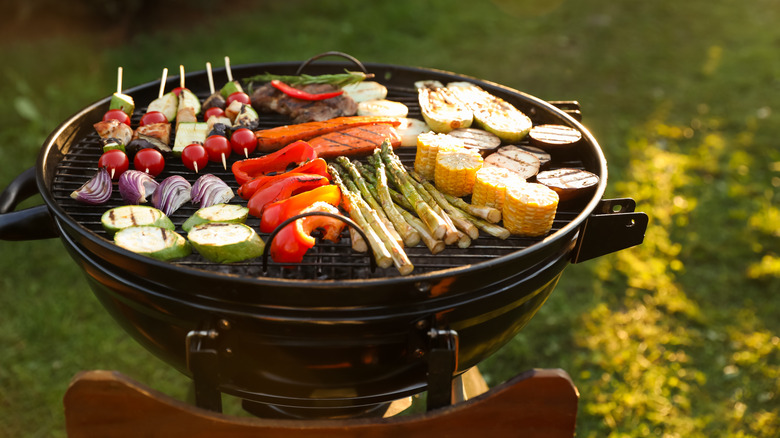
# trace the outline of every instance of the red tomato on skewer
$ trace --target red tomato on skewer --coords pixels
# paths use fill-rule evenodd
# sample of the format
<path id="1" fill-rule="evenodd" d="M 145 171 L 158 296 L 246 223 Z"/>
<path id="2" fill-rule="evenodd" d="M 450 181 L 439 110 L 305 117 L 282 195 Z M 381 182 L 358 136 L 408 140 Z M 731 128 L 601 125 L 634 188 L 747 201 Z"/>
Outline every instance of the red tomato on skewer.
<path id="1" fill-rule="evenodd" d="M 106 112 L 103 117 L 102 121 L 107 121 L 112 119 L 117 120 L 129 126 L 131 125 L 131 119 L 123 110 L 119 109 L 114 109 Z"/>
<path id="2" fill-rule="evenodd" d="M 202 144 L 193 143 L 183 149 L 181 157 L 183 163 L 188 169 L 193 170 L 197 173 L 200 170 L 206 167 L 209 161 L 209 156 L 207 151 Z"/>
<path id="3" fill-rule="evenodd" d="M 129 160 L 126 154 L 122 151 L 118 149 L 112 149 L 102 154 L 98 162 L 98 168 L 106 168 L 113 179 L 118 179 L 121 174 L 129 169 Z"/>
<path id="4" fill-rule="evenodd" d="M 219 117 L 223 115 L 224 115 L 224 111 L 222 108 L 216 107 L 212 107 L 207 109 L 204 113 L 204 120 L 208 121 L 208 120 L 211 116 L 215 116 Z"/>
<path id="5" fill-rule="evenodd" d="M 143 115 L 140 120 L 139 126 L 144 126 L 153 124 L 158 123 L 168 123 L 168 119 L 162 112 L 156 111 L 150 111 Z"/>
<path id="6" fill-rule="evenodd" d="M 153 176 L 159 175 L 163 170 L 165 166 L 164 158 L 158 150 L 151 148 L 143 149 L 137 152 L 134 159 L 134 166 L 136 170 L 143 171 Z"/>
<path id="7" fill-rule="evenodd" d="M 230 143 L 233 151 L 238 154 L 244 155 L 246 157 L 256 149 L 258 141 L 255 134 L 252 130 L 245 128 L 240 128 L 233 132 L 230 139 Z"/>
<path id="8" fill-rule="evenodd" d="M 248 94 L 240 91 L 235 91 L 237 92 L 232 93 L 227 97 L 226 102 L 226 106 L 228 106 L 234 101 L 239 101 L 244 104 L 251 105 L 251 100 Z"/>
<path id="9" fill-rule="evenodd" d="M 205 141 L 203 146 L 208 153 L 209 159 L 211 161 L 223 163 L 223 167 L 226 167 L 226 162 L 227 158 L 231 153 L 231 146 L 227 138 L 220 135 L 210 135 Z"/>

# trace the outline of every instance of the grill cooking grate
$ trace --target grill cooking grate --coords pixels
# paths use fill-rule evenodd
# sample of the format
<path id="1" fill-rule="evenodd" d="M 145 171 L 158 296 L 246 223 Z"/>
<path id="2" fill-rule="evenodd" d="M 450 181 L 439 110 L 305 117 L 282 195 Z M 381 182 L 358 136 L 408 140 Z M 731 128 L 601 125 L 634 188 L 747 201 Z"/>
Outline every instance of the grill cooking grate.
<path id="1" fill-rule="evenodd" d="M 197 269 L 242 276 L 299 279 L 335 280 L 392 277 L 400 275 L 394 267 L 370 272 L 368 255 L 351 250 L 349 233 L 345 230 L 339 243 L 320 241 L 305 256 L 303 262 L 292 267 L 284 267 L 273 263 L 269 257 L 267 271 L 263 271 L 262 258 L 229 264 L 214 264 L 196 253 L 172 263 Z M 116 183 L 110 200 L 105 205 L 92 206 L 79 203 L 70 198 L 70 194 L 95 174 L 98 160 L 102 152 L 97 134 L 93 132 L 76 142 L 57 166 L 52 188 L 54 198 L 67 214 L 84 227 L 104 239 L 109 239 L 100 222 L 102 214 L 109 209 L 123 204 Z M 415 248 L 405 248 L 414 266 L 413 275 L 479 263 L 507 255 L 539 242 L 543 238 L 529 238 L 513 236 L 505 240 L 493 238 L 483 233 L 468 248 L 462 249 L 450 244 L 442 253 L 432 255 L 422 243 Z M 158 182 L 171 175 L 181 175 L 192 184 L 201 174 L 211 173 L 221 178 L 237 192 L 238 186 L 230 170 L 230 164 L 243 158 L 232 153 L 226 170 L 218 163 L 211 163 L 197 175 L 175 158 L 167 158 L 164 172 L 157 177 Z M 409 117 L 422 119 L 415 89 L 388 85 L 388 98 L 405 103 L 409 108 Z M 558 210 L 551 233 L 555 232 L 570 222 L 580 213 L 581 209 L 561 205 Z M 178 232 L 186 236 L 180 225 L 198 209 L 196 205 L 188 203 L 170 216 Z M 261 128 L 268 128 L 289 124 L 289 119 L 280 115 L 260 113 Z M 406 164 L 410 165 L 414 162 L 415 148 L 400 148 L 396 152 Z M 553 167 L 567 167 L 584 168 L 581 161 L 552 162 Z M 138 107 L 132 119 L 133 127 L 137 125 L 146 108 Z M 247 224 L 257 230 L 260 219 L 249 216 Z M 245 205 L 246 201 L 237 196 L 231 202 Z M 260 233 L 261 238 L 267 243 L 268 234 Z M 200 93 L 198 98 L 205 99 L 208 95 Z"/>

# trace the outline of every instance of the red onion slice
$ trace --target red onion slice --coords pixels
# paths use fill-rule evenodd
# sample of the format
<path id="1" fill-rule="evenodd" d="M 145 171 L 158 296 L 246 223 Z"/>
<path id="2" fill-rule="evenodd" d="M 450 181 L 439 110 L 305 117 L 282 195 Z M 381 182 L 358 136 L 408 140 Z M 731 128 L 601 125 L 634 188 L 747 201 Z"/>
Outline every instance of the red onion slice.
<path id="1" fill-rule="evenodd" d="M 167 178 L 162 181 L 159 186 L 152 195 L 151 202 L 154 207 L 162 211 L 169 216 L 184 204 L 191 199 L 191 186 L 186 179 L 179 175 L 175 175 Z"/>
<path id="2" fill-rule="evenodd" d="M 223 181 L 212 174 L 205 174 L 193 183 L 191 194 L 193 202 L 200 205 L 200 208 L 205 208 L 217 204 L 229 202 L 235 195 L 231 188 Z"/>
<path id="3" fill-rule="evenodd" d="M 70 197 L 80 202 L 95 205 L 101 204 L 107 202 L 111 196 L 113 187 L 110 174 L 106 168 L 99 168 L 95 175 L 88 181 L 78 189 L 72 192 Z"/>
<path id="4" fill-rule="evenodd" d="M 153 194 L 159 185 L 150 175 L 144 172 L 136 170 L 128 170 L 121 174 L 118 183 L 119 191 L 125 203 L 135 205 L 147 202 L 146 197 Z"/>

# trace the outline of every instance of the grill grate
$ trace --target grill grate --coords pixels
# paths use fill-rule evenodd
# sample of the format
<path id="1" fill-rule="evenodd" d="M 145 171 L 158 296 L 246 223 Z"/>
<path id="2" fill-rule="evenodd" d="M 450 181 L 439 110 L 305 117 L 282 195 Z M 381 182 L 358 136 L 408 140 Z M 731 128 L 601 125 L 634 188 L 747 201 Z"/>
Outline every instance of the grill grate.
<path id="1" fill-rule="evenodd" d="M 303 262 L 292 267 L 285 267 L 273 263 L 269 256 L 267 272 L 263 270 L 261 258 L 230 264 L 215 264 L 195 253 L 186 258 L 171 262 L 190 268 L 241 276 L 299 279 L 336 280 L 363 278 L 395 277 L 400 275 L 395 268 L 369 270 L 368 255 L 352 251 L 350 244 L 349 233 L 345 230 L 339 243 L 320 241 L 305 256 Z M 57 166 L 52 186 L 53 197 L 65 212 L 84 227 L 104 239 L 109 239 L 100 222 L 102 214 L 109 209 L 123 204 L 116 183 L 110 200 L 105 205 L 92 206 L 79 203 L 70 198 L 70 194 L 95 174 L 98 160 L 102 152 L 97 134 L 93 132 L 75 143 Z M 482 234 L 468 248 L 462 249 L 450 244 L 442 253 L 432 255 L 424 245 L 405 249 L 415 267 L 412 274 L 421 274 L 488 261 L 528 247 L 542 239 L 512 236 L 505 241 Z M 167 158 L 165 171 L 157 177 L 158 182 L 171 175 L 180 175 L 192 183 L 203 173 L 211 173 L 221 178 L 236 191 L 238 186 L 230 170 L 230 164 L 243 158 L 232 153 L 226 170 L 218 163 L 211 163 L 199 174 L 190 171 L 176 158 Z M 405 103 L 409 108 L 409 117 L 422 119 L 415 89 L 388 85 L 388 98 Z M 562 205 L 558 210 L 551 233 L 555 232 L 573 220 L 582 210 Z M 196 205 L 188 203 L 170 216 L 180 234 L 187 236 L 179 226 L 198 209 Z M 289 118 L 272 114 L 260 114 L 261 128 L 268 128 L 289 124 Z M 396 152 L 406 164 L 412 165 L 415 153 L 415 148 L 400 148 Z M 553 167 L 585 168 L 581 161 L 552 162 Z M 132 119 L 133 127 L 137 125 L 146 108 L 138 107 Z M 260 219 L 249 216 L 247 224 L 257 230 Z M 231 202 L 245 205 L 246 201 L 237 196 Z M 261 238 L 267 243 L 267 234 L 260 233 Z M 198 97 L 204 99 L 208 96 L 200 92 Z"/>

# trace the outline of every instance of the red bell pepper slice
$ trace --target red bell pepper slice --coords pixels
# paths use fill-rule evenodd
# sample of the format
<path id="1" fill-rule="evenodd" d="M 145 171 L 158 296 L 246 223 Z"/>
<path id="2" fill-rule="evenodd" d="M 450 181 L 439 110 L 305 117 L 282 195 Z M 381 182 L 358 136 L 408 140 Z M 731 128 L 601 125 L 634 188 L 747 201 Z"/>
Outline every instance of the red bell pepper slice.
<path id="1" fill-rule="evenodd" d="M 332 92 L 320 93 L 310 93 L 291 86 L 278 80 L 272 80 L 271 85 L 288 96 L 299 99 L 312 101 L 328 99 L 342 95 L 344 91 L 340 90 Z"/>
<path id="2" fill-rule="evenodd" d="M 343 229 L 346 225 L 342 220 L 325 216 L 309 216 L 296 220 L 279 231 L 272 241 L 269 251 L 273 261 L 279 263 L 297 263 L 301 262 L 306 252 L 313 247 L 316 241 L 310 234 L 316 229 L 324 229 L 323 239 L 337 242 Z M 318 211 L 339 214 L 338 208 L 324 202 L 318 202 L 306 208 L 298 214 L 313 211 Z"/>
<path id="3" fill-rule="evenodd" d="M 298 215 L 305 209 L 311 206 L 316 202 L 324 202 L 335 207 L 340 204 L 341 194 L 339 187 L 334 185 L 326 185 L 293 196 L 289 198 L 268 204 L 263 211 L 259 228 L 261 232 L 270 233 L 284 221 L 291 217 Z"/>
<path id="4" fill-rule="evenodd" d="M 275 152 L 261 157 L 248 159 L 235 162 L 232 166 L 231 169 L 239 185 L 246 183 L 259 176 L 274 173 L 285 172 L 291 164 L 299 165 L 317 158 L 316 152 L 306 141 L 296 141 Z"/>
<path id="5" fill-rule="evenodd" d="M 331 178 L 327 168 L 327 164 L 324 159 L 318 158 L 307 162 L 287 172 L 278 174 L 261 175 L 241 185 L 238 190 L 238 195 L 244 199 L 250 199 L 255 192 L 268 184 L 283 178 L 289 173 L 301 173 L 319 175 Z"/>
<path id="6" fill-rule="evenodd" d="M 330 184 L 328 178 L 320 175 L 293 173 L 286 176 L 288 177 L 272 182 L 254 193 L 247 203 L 250 214 L 256 217 L 261 217 L 265 206 L 269 203 L 288 198 L 296 194 L 322 186 Z"/>

